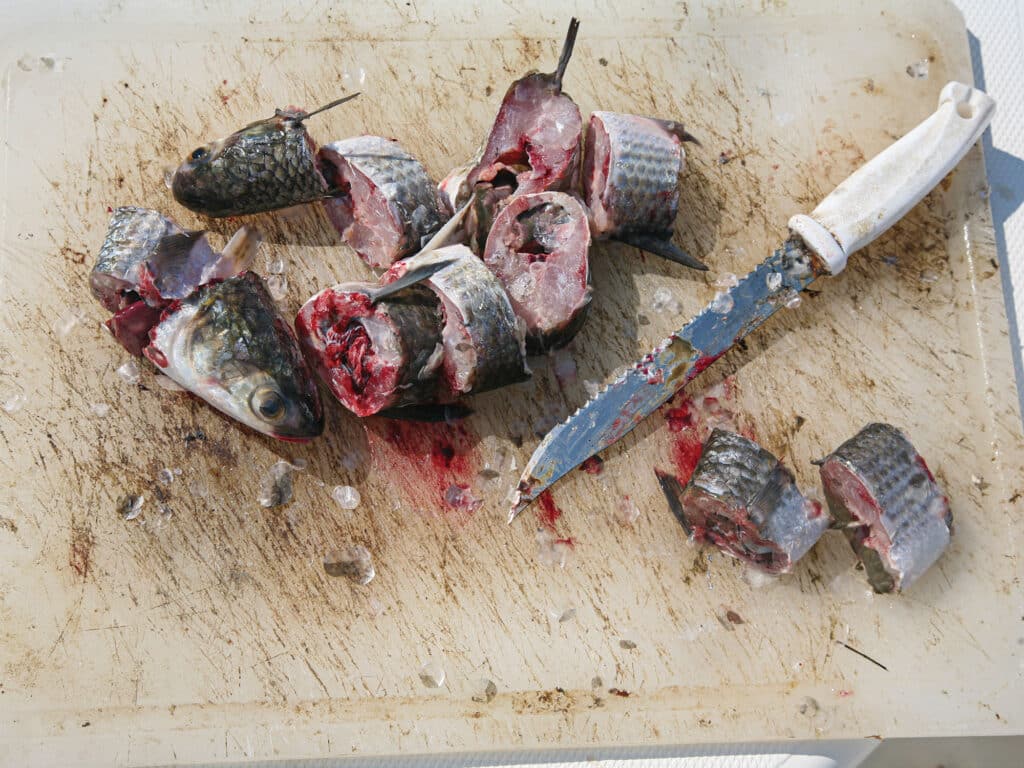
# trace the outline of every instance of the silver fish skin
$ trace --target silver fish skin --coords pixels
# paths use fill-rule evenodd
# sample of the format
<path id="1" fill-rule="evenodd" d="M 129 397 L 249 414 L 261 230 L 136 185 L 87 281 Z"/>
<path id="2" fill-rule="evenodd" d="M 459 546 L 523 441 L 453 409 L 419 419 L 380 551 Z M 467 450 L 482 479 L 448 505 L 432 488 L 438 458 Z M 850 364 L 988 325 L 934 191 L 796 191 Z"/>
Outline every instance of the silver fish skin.
<path id="1" fill-rule="evenodd" d="M 680 499 L 684 526 L 696 541 L 715 545 L 722 551 L 768 573 L 787 572 L 813 546 L 828 527 L 829 520 L 819 507 L 803 497 L 792 474 L 769 452 L 743 436 L 716 428 L 705 444 L 699 461 Z"/>
<path id="2" fill-rule="evenodd" d="M 686 254 L 672 244 L 673 231 L 679 208 L 679 178 L 685 168 L 683 141 L 693 140 L 680 123 L 635 115 L 598 111 L 591 115 L 587 129 L 582 174 L 584 200 L 588 206 L 593 233 L 596 239 L 616 239 L 697 269 L 705 269 L 704 265 Z"/>
<path id="3" fill-rule="evenodd" d="M 170 235 L 184 234 L 183 230 L 171 220 L 155 210 L 132 206 L 117 207 L 111 215 L 108 230 L 90 275 L 90 289 L 94 297 L 109 311 L 116 312 L 139 300 L 139 289 L 146 262 L 155 255 L 161 242 Z M 193 245 L 198 251 L 205 251 L 212 255 L 212 250 L 204 238 L 198 238 Z"/>
<path id="4" fill-rule="evenodd" d="M 281 315 L 261 278 L 252 271 L 203 286 L 186 299 L 170 305 L 150 334 L 150 344 L 142 351 L 163 373 L 222 412 L 257 431 L 282 440 L 307 441 L 323 432 L 322 410 L 315 379 L 300 350 L 291 328 Z"/>
<path id="5" fill-rule="evenodd" d="M 360 136 L 330 143 L 319 149 L 318 162 L 323 174 L 335 192 L 335 197 L 323 201 L 328 215 L 344 240 L 371 266 L 384 269 L 402 257 L 418 251 L 422 242 L 441 228 L 452 212 L 423 165 L 396 141 L 378 136 Z"/>
<path id="6" fill-rule="evenodd" d="M 561 192 L 542 192 L 515 196 L 509 199 L 494 219 L 484 250 L 484 262 L 502 283 L 517 315 L 526 325 L 528 353 L 536 354 L 566 345 L 581 328 L 591 299 L 589 256 L 591 237 L 585 209 L 577 198 Z"/>
<path id="7" fill-rule="evenodd" d="M 454 259 L 454 263 L 440 270 L 424 282 L 441 300 L 444 318 L 443 343 L 444 347 L 443 380 L 452 397 L 481 392 L 522 381 L 531 376 L 526 363 L 525 326 L 517 317 L 501 283 L 465 245 L 452 245 L 414 256 L 396 263 L 381 279 L 385 284 L 414 269 L 442 260 Z"/>
<path id="8" fill-rule="evenodd" d="M 334 396 L 356 416 L 369 416 L 386 409 L 436 402 L 439 390 L 438 377 L 443 359 L 442 316 L 438 298 L 427 288 L 418 283 L 377 301 L 372 298 L 381 287 L 371 283 L 345 283 L 323 290 L 309 299 L 298 312 L 295 325 L 302 350 Z"/>
<path id="9" fill-rule="evenodd" d="M 819 468 L 829 509 L 836 522 L 844 531 L 854 550 L 863 563 L 871 586 L 879 593 L 904 590 L 919 579 L 947 548 L 952 531 L 952 515 L 948 501 L 925 462 L 909 440 L 897 427 L 883 423 L 871 423 L 820 462 Z"/>

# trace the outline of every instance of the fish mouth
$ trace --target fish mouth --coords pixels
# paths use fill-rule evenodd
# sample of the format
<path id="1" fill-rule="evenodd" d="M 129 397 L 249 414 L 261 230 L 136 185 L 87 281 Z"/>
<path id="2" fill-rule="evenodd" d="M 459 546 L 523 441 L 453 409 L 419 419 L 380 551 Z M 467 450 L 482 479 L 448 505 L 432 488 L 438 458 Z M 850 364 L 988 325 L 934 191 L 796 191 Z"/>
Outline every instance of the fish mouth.
<path id="1" fill-rule="evenodd" d="M 269 435 L 281 441 L 301 443 L 308 442 L 321 435 L 324 429 L 324 419 L 320 416 L 313 421 L 294 427 L 273 428 L 265 432 Z"/>
<path id="2" fill-rule="evenodd" d="M 175 200 L 190 210 L 199 211 L 205 202 L 196 187 L 194 177 L 194 172 L 190 164 L 186 163 L 178 167 L 173 175 L 171 189 Z"/>

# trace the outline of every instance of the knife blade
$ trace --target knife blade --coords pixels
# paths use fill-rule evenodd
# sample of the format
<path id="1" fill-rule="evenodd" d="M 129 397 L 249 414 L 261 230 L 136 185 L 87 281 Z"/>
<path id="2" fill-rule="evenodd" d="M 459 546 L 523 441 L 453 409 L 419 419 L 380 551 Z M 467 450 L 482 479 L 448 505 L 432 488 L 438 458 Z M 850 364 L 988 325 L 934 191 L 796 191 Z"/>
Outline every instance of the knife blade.
<path id="1" fill-rule="evenodd" d="M 841 183 L 811 214 L 794 216 L 789 221 L 790 237 L 772 255 L 680 329 L 545 436 L 527 464 L 515 494 L 509 516 L 510 523 L 545 490 L 586 459 L 618 441 L 748 333 L 754 330 L 822 275 L 836 275 L 845 267 L 848 256 L 882 234 L 912 208 L 954 167 L 987 127 L 994 111 L 994 101 L 982 92 L 955 81 L 943 87 L 936 112 Z"/>

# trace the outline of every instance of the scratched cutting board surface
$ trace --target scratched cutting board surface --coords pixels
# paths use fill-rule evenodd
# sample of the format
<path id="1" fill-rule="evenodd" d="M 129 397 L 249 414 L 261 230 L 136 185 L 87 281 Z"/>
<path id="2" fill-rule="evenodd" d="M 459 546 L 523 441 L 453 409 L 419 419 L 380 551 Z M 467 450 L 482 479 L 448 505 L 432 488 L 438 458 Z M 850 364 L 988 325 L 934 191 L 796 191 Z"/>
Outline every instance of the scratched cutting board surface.
<path id="1" fill-rule="evenodd" d="M 748 271 L 780 241 L 789 215 L 808 211 L 852 170 L 930 113 L 947 79 L 972 80 L 963 21 L 946 3 L 652 3 L 635 15 L 606 3 L 551 6 L 531 1 L 485 10 L 472 3 L 395 3 L 346 11 L 320 4 L 185 5 L 172 12 L 134 3 L 19 9 L 2 27 L 0 338 L 0 482 L 0 763 L 126 764 L 613 743 L 713 742 L 793 738 L 1020 733 L 1022 726 L 1020 545 L 1021 435 L 980 149 L 895 229 L 705 373 L 682 396 L 605 454 L 600 473 L 575 472 L 510 529 L 506 496 L 541 433 L 714 296 L 715 282 Z M 459 427 L 357 420 L 328 402 L 326 435 L 306 446 L 278 443 L 251 433 L 186 394 L 163 389 L 150 368 L 132 385 L 115 372 L 129 357 L 98 327 L 105 314 L 87 293 L 87 275 L 113 205 L 158 207 L 188 227 L 210 226 L 172 202 L 163 170 L 200 144 L 292 102 L 310 107 L 358 88 L 362 97 L 309 123 L 320 143 L 366 131 L 398 137 L 438 178 L 477 147 L 509 82 L 532 68 L 552 69 L 571 12 L 583 22 L 565 86 L 581 106 L 681 118 L 703 144 L 688 149 L 677 240 L 711 266 L 704 276 L 620 246 L 597 246 L 591 255 L 595 296 L 588 323 L 566 354 L 533 362 L 533 381 L 474 398 L 474 414 Z M 655 467 L 685 477 L 710 425 L 742 429 L 782 457 L 808 493 L 820 492 L 811 462 L 873 419 L 907 428 L 951 498 L 957 535 L 943 560 L 904 596 L 872 596 L 843 537 L 832 532 L 785 578 L 759 580 L 734 561 L 688 542 L 657 487 Z M 288 316 L 316 289 L 370 273 L 337 238 L 316 206 L 252 219 L 266 237 L 256 267 L 283 261 Z M 353 543 L 371 551 L 377 577 L 365 587 L 324 574 L 324 552 Z M 267 511 L 257 503 L 262 478 L 278 459 L 305 461 L 289 505 Z M 445 491 L 462 483 L 483 503 L 476 509 L 451 507 Z M 335 485 L 356 486 L 363 502 L 351 512 L 331 500 Z M 125 493 L 146 496 L 140 517 L 126 522 L 116 508 Z M 419 676 L 427 663 L 445 682 L 432 689 Z M 217 243 L 239 225 L 213 222 Z"/>

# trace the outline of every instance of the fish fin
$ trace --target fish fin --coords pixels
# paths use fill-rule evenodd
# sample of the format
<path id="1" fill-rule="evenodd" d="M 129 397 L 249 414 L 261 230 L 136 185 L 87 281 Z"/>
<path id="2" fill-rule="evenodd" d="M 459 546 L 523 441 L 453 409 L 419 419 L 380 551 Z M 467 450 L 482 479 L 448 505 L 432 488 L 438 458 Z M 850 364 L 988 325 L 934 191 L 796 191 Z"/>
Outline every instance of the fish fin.
<path id="1" fill-rule="evenodd" d="M 447 423 L 460 420 L 472 415 L 472 409 L 462 403 L 454 403 L 450 404 L 436 404 L 414 405 L 384 410 L 377 415 L 384 418 L 411 421 L 436 423 L 443 422 Z"/>
<path id="2" fill-rule="evenodd" d="M 386 285 L 373 289 L 369 296 L 372 303 L 376 303 L 386 297 L 401 291 L 413 285 L 429 278 L 438 272 L 454 263 L 457 259 L 442 259 L 409 271 L 396 280 Z"/>
<path id="3" fill-rule="evenodd" d="M 701 142 L 694 136 L 686 131 L 682 123 L 677 121 L 654 118 L 649 118 L 657 123 L 670 133 L 676 136 L 680 141 L 692 143 L 698 146 L 702 146 Z"/>
<path id="4" fill-rule="evenodd" d="M 440 229 L 431 236 L 427 243 L 422 245 L 419 254 L 425 253 L 441 247 L 445 245 L 448 239 L 459 227 L 468 212 L 471 200 L 465 203 Z"/>
<path id="5" fill-rule="evenodd" d="M 233 235 L 222 251 L 222 258 L 226 261 L 225 266 L 232 271 L 228 274 L 221 274 L 220 277 L 229 277 L 242 271 L 253 261 L 263 238 L 255 228 L 244 225 Z M 222 273 L 223 268 L 217 270 Z"/>
<path id="6" fill-rule="evenodd" d="M 691 256 L 673 243 L 669 237 L 663 238 L 645 234 L 617 234 L 613 239 L 694 269 L 701 271 L 707 271 L 708 267 L 702 262 Z"/>
<path id="7" fill-rule="evenodd" d="M 205 229 L 195 231 L 185 231 L 167 235 L 160 239 L 154 252 L 149 261 L 155 265 L 168 264 L 174 264 L 187 259 L 194 247 L 206 234 Z"/>
<path id="8" fill-rule="evenodd" d="M 678 478 L 673 475 L 655 469 L 655 474 L 667 501 L 670 510 L 679 522 L 689 537 L 693 532 L 688 523 L 681 500 L 684 489 Z"/>
<path id="9" fill-rule="evenodd" d="M 560 56 L 556 70 L 552 75 L 555 88 L 559 94 L 562 90 L 562 83 L 565 71 L 572 55 L 577 35 L 580 21 L 575 17 L 572 16 Z"/>
<path id="10" fill-rule="evenodd" d="M 332 101 L 313 110 L 308 112 L 302 111 L 291 113 L 286 110 L 276 110 L 277 116 L 282 116 L 289 117 L 297 122 L 301 122 L 313 116 L 321 113 L 352 100 L 359 96 L 361 92 L 356 92 Z"/>

